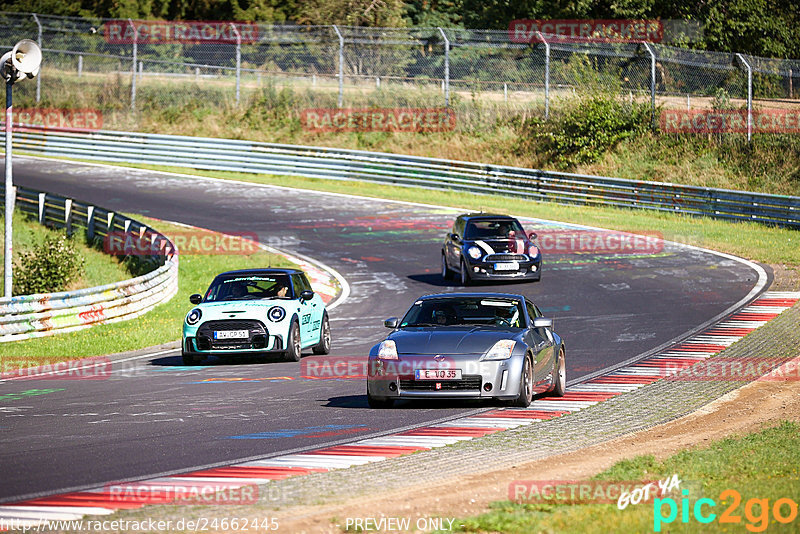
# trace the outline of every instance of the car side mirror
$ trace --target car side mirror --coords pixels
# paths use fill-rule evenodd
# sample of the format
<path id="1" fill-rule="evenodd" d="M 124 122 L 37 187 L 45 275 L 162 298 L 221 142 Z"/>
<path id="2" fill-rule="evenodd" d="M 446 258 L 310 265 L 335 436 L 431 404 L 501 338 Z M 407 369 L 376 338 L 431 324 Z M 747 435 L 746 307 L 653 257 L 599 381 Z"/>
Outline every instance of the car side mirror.
<path id="1" fill-rule="evenodd" d="M 533 324 L 534 328 L 552 328 L 553 324 L 553 320 L 548 318 L 540 317 L 534 318 Z"/>
<path id="2" fill-rule="evenodd" d="M 387 328 L 393 329 L 397 328 L 397 327 L 399 323 L 399 319 L 396 317 L 392 317 L 387 319 L 384 321 L 384 326 Z"/>
<path id="3" fill-rule="evenodd" d="M 191 304 L 198 305 L 202 302 L 203 297 L 199 294 L 192 294 L 189 298 Z"/>
<path id="4" fill-rule="evenodd" d="M 458 233 L 454 233 L 450 235 L 455 242 L 461 242 L 461 238 Z"/>
<path id="5" fill-rule="evenodd" d="M 312 299 L 315 293 L 311 290 L 305 290 L 300 293 L 300 299 L 303 301 L 307 301 Z"/>
<path id="6" fill-rule="evenodd" d="M 536 232 L 530 231 L 528 235 L 529 240 L 531 240 L 531 241 L 537 238 L 538 236 Z"/>

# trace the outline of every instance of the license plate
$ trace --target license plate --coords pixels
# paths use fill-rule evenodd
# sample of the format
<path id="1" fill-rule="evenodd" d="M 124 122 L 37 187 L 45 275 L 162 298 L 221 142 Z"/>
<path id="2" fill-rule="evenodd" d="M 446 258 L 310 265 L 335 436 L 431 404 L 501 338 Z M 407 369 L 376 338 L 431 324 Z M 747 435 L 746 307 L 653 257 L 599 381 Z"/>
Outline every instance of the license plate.
<path id="1" fill-rule="evenodd" d="M 247 339 L 249 336 L 249 330 L 228 330 L 226 331 L 214 331 L 214 339 L 218 340 L 227 339 Z"/>
<path id="2" fill-rule="evenodd" d="M 417 369 L 415 372 L 415 380 L 462 380 L 461 370 L 459 369 Z"/>
<path id="3" fill-rule="evenodd" d="M 494 269 L 497 271 L 514 271 L 519 269 L 519 262 L 507 262 L 505 263 L 495 263 Z"/>

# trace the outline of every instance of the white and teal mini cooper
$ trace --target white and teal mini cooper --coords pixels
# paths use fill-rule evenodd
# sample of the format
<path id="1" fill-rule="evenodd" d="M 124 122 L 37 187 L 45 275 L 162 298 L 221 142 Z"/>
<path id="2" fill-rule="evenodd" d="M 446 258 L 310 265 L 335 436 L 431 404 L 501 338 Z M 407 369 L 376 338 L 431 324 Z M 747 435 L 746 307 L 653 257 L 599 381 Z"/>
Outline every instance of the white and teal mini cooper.
<path id="1" fill-rule="evenodd" d="M 251 269 L 225 272 L 216 276 L 204 296 L 196 293 L 189 298 L 195 306 L 186 316 L 183 324 L 182 355 L 184 364 L 191 365 L 200 362 L 210 355 L 220 356 L 273 353 L 281 354 L 287 361 L 299 361 L 303 349 L 311 348 L 315 354 L 327 354 L 330 350 L 331 338 L 329 321 L 325 305 L 320 296 L 313 292 L 306 276 L 302 271 L 293 269 Z"/>

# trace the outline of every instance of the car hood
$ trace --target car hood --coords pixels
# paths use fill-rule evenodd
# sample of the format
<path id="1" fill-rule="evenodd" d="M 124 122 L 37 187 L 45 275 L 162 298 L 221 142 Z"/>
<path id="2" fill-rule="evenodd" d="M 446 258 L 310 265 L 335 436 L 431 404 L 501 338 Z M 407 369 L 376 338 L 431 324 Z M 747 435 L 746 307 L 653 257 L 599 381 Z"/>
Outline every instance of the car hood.
<path id="1" fill-rule="evenodd" d="M 274 306 L 281 306 L 286 310 L 287 314 L 290 318 L 293 311 L 297 307 L 295 301 L 275 299 L 265 299 L 261 300 L 235 301 L 207 302 L 194 307 L 202 311 L 202 322 L 213 320 L 236 319 L 256 319 L 264 321 L 268 310 Z"/>
<path id="2" fill-rule="evenodd" d="M 392 333 L 388 338 L 395 342 L 399 354 L 468 354 L 485 353 L 498 341 L 502 339 L 513 339 L 518 340 L 518 334 L 515 330 L 492 327 L 471 326 L 467 327 L 413 328 L 405 328 Z"/>

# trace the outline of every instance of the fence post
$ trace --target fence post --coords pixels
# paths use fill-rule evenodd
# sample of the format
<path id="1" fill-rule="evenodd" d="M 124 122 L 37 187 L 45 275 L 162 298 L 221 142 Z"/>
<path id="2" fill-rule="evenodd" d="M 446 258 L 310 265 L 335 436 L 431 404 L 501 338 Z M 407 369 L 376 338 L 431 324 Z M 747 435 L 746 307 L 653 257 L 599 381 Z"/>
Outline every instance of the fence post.
<path id="1" fill-rule="evenodd" d="M 450 79 L 449 58 L 449 54 L 450 42 L 442 28 L 438 27 L 440 33 L 444 40 L 445 46 L 444 80 L 445 90 L 445 106 L 449 107 L 450 96 L 449 77 Z"/>
<path id="2" fill-rule="evenodd" d="M 789 99 L 793 99 L 793 70 L 789 69 L 788 73 L 789 81 Z"/>
<path id="3" fill-rule="evenodd" d="M 240 88 L 241 66 L 241 36 L 235 24 L 232 23 L 231 26 L 236 36 L 236 103 L 238 106 L 240 102 Z"/>
<path id="4" fill-rule="evenodd" d="M 32 16 L 37 25 L 38 29 L 38 35 L 37 42 L 41 50 L 42 47 L 42 26 L 37 14 L 33 13 Z M 36 94 L 35 99 L 37 103 L 40 102 L 41 92 L 41 68 L 36 78 Z"/>
<path id="5" fill-rule="evenodd" d="M 80 55 L 78 57 L 78 77 L 80 77 L 82 76 L 83 64 L 83 57 L 84 56 Z"/>
<path id="6" fill-rule="evenodd" d="M 339 41 L 338 67 L 339 71 L 338 74 L 339 84 L 338 103 L 338 107 L 341 108 L 343 104 L 343 85 L 344 51 L 344 40 L 342 35 L 339 30 L 337 25 L 333 25 L 333 28 L 338 37 Z"/>
<path id="7" fill-rule="evenodd" d="M 549 100 L 550 78 L 550 46 L 540 31 L 536 32 L 543 45 L 544 43 L 545 50 L 545 120 L 549 119 Z"/>
<path id="8" fill-rule="evenodd" d="M 751 67 L 742 54 L 736 52 L 736 56 L 745 68 L 747 73 L 747 111 L 748 115 L 747 124 L 747 139 L 750 143 L 752 134 L 752 71 Z"/>
<path id="9" fill-rule="evenodd" d="M 128 22 L 133 28 L 134 37 L 133 38 L 133 47 L 132 70 L 131 100 L 131 110 L 135 110 L 136 92 L 136 85 L 137 71 L 136 73 L 137 64 L 138 30 L 129 17 Z"/>
<path id="10" fill-rule="evenodd" d="M 642 44 L 650 56 L 650 82 L 651 104 L 651 124 L 653 129 L 655 129 L 656 120 L 655 113 L 655 104 L 656 82 L 656 57 L 654 52 L 649 43 L 643 41 Z"/>

